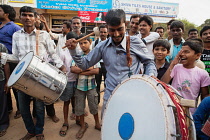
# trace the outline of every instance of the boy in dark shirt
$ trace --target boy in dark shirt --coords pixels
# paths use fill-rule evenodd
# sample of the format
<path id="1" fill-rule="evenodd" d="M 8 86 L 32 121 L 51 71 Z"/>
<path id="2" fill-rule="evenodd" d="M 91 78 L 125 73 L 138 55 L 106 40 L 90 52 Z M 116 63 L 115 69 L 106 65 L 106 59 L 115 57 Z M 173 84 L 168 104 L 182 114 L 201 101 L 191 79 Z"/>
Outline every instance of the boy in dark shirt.
<path id="1" fill-rule="evenodd" d="M 165 58 L 168 54 L 169 56 L 170 50 L 170 45 L 168 41 L 166 40 L 161 39 L 156 41 L 155 41 L 153 45 L 153 52 L 155 57 L 155 61 L 157 69 L 158 74 L 157 78 L 160 79 L 161 79 L 161 78 L 164 74 L 168 68 L 170 64 L 169 64 Z"/>

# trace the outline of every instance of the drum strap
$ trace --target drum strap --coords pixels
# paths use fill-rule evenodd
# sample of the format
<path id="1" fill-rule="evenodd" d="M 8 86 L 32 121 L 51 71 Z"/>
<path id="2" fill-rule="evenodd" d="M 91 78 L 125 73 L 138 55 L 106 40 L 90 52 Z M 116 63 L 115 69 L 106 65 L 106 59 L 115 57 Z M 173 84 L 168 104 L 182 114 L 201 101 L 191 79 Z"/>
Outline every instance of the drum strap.
<path id="1" fill-rule="evenodd" d="M 39 55 L 39 38 L 40 30 L 36 30 L 36 55 Z"/>
<path id="2" fill-rule="evenodd" d="M 126 53 L 127 61 L 127 65 L 129 68 L 129 74 L 128 72 L 129 79 L 130 77 L 133 73 L 132 72 L 130 69 L 130 68 L 132 64 L 132 57 L 130 55 L 130 36 L 126 36 Z"/>
<path id="3" fill-rule="evenodd" d="M 157 80 L 165 89 L 170 97 L 172 101 L 176 107 L 178 117 L 179 123 L 181 134 L 181 140 L 189 140 L 189 134 L 187 125 L 185 115 L 185 113 L 180 103 L 180 102 L 175 93 L 168 85 L 163 82 L 159 80 Z"/>

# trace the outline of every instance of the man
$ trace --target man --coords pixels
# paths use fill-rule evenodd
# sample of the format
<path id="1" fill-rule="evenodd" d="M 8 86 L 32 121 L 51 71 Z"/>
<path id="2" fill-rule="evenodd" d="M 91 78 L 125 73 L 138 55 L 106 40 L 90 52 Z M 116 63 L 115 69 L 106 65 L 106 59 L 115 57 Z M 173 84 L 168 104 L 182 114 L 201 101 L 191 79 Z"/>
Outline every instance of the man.
<path id="1" fill-rule="evenodd" d="M 142 41 L 138 37 L 134 36 L 130 36 L 130 45 L 126 47 L 126 38 L 128 39 L 125 34 L 126 30 L 126 23 L 125 12 L 121 9 L 113 9 L 108 11 L 105 20 L 107 24 L 108 30 L 110 37 L 105 41 L 101 42 L 87 55 L 83 57 L 77 54 L 75 50 L 77 44 L 75 39 L 68 40 L 66 45 L 69 49 L 72 56 L 78 66 L 79 67 L 84 70 L 94 65 L 102 59 L 103 59 L 106 70 L 107 70 L 106 87 L 105 93 L 103 98 L 104 100 L 103 104 L 102 113 L 103 114 L 106 104 L 111 95 L 115 87 L 119 84 L 125 79 L 129 77 L 131 73 L 136 74 L 140 73 L 140 62 L 144 64 L 145 68 L 145 74 L 152 76 L 156 76 L 157 74 L 156 68 L 153 59 L 148 55 L 148 51 L 146 47 Z M 128 53 L 131 56 L 127 56 Z M 127 60 L 128 57 L 128 62 Z"/>
<path id="2" fill-rule="evenodd" d="M 130 19 L 130 29 L 126 34 L 131 36 L 136 35 L 140 34 L 139 33 L 139 19 L 142 17 L 140 15 L 136 14 L 135 14 L 131 16 Z"/>
<path id="3" fill-rule="evenodd" d="M 194 39 L 198 38 L 198 30 L 196 29 L 190 29 L 188 32 L 188 39 Z"/>
<path id="4" fill-rule="evenodd" d="M 176 56 L 181 49 L 182 47 L 182 45 L 185 41 L 182 37 L 184 33 L 184 25 L 181 21 L 175 20 L 177 21 L 173 21 L 170 26 L 170 33 L 172 37 L 171 41 L 170 39 L 169 42 L 171 44 L 170 53 L 166 58 L 168 62 L 171 62 Z"/>
<path id="5" fill-rule="evenodd" d="M 210 76 L 210 26 L 205 26 L 201 29 L 200 34 L 200 36 L 203 41 L 204 45 L 204 49 L 202 54 L 201 57 L 201 61 L 203 61 L 205 65 L 205 69 L 209 74 Z"/>
<path id="6" fill-rule="evenodd" d="M 62 34 L 58 34 L 52 33 L 50 29 L 47 24 L 47 22 L 44 16 L 42 15 L 40 15 L 41 19 L 39 19 L 43 22 L 47 32 L 50 34 L 51 38 L 51 39 L 56 40 L 58 41 L 56 49 L 56 51 L 60 57 L 61 54 L 60 54 L 62 51 L 62 47 L 65 46 L 66 39 L 66 35 L 71 31 L 71 23 L 67 21 L 64 21 L 62 27 Z"/>
<path id="7" fill-rule="evenodd" d="M 160 26 L 158 27 L 156 27 L 155 32 L 159 33 L 160 37 L 159 39 L 163 39 L 164 32 L 164 28 Z"/>
<path id="8" fill-rule="evenodd" d="M 155 32 L 151 33 L 151 32 L 153 25 L 153 20 L 150 16 L 144 15 L 146 16 L 141 17 L 139 21 L 140 31 L 139 37 L 140 37 L 145 44 L 149 52 L 149 55 L 155 56 L 153 54 L 153 44 L 160 36 L 159 34 Z M 150 40 L 146 39 L 148 40 L 145 40 L 146 37 L 149 37 L 150 35 Z"/>
<path id="9" fill-rule="evenodd" d="M 55 112 L 54 103 L 53 103 L 49 105 L 46 105 L 46 109 L 47 115 L 51 118 L 53 122 L 57 123 L 59 120 L 60 119 L 56 116 Z M 37 12 L 37 19 L 40 19 L 35 22 L 35 26 L 37 30 L 42 30 L 44 26 L 43 25 L 47 26 L 46 29 L 49 33 L 50 32 L 48 27 L 45 21 L 46 21 L 44 17 L 44 22 L 42 21 L 41 23 L 41 18 L 39 17 L 42 16 L 42 18 L 43 19 L 43 17 L 42 15 L 39 15 Z M 33 117 L 36 118 L 36 114 L 35 103 L 37 101 L 34 101 L 33 108 Z M 49 62 L 52 64 L 54 63 Z"/>
<path id="10" fill-rule="evenodd" d="M 12 37 L 15 32 L 21 29 L 19 26 L 14 23 L 16 15 L 14 8 L 8 5 L 0 5 L 0 39 L 0 43 L 4 44 L 5 45 L 7 49 L 9 54 L 12 54 Z M 17 111 L 16 112 L 14 118 L 16 119 L 21 117 L 19 109 L 18 98 L 17 90 L 15 89 L 13 89 L 16 102 Z M 11 112 L 12 112 L 13 109 L 12 104 L 12 100 L 10 90 L 9 91 L 7 94 L 8 111 Z M 16 66 L 17 65 L 13 63 L 9 63 L 10 69 L 11 74 L 12 72 Z"/>
<path id="11" fill-rule="evenodd" d="M 171 19 L 167 24 L 167 29 L 166 34 L 167 32 L 168 36 L 166 39 L 168 41 L 172 39 L 172 37 L 170 31 L 170 26 L 173 21 L 175 21 L 175 19 Z"/>
<path id="12" fill-rule="evenodd" d="M 106 68 L 105 68 L 103 60 L 100 60 L 101 69 L 100 67 L 99 72 L 99 74 L 95 75 L 96 83 L 97 85 L 96 90 L 98 94 L 98 100 L 99 102 L 97 103 L 100 103 L 100 88 L 102 80 L 102 74 L 104 78 L 104 82 L 106 78 L 106 72 L 107 74 Z M 93 43 L 92 49 L 93 48 L 98 44 L 98 43 L 107 39 L 108 35 L 108 31 L 106 26 L 104 25 L 100 25 L 99 28 L 99 36 L 101 37 L 94 42 Z M 105 88 L 105 83 L 104 86 Z"/>
<path id="13" fill-rule="evenodd" d="M 45 60 L 47 63 L 49 60 L 49 55 L 54 62 L 55 62 L 56 66 L 65 72 L 65 68 L 63 65 L 63 63 L 55 52 L 54 47 L 53 41 L 51 40 L 49 35 L 47 32 L 43 31 L 37 31 L 35 27 L 35 23 L 37 19 L 34 8 L 28 6 L 24 6 L 20 8 L 20 20 L 23 25 L 23 29 L 20 30 L 15 33 L 14 33 L 13 37 L 12 46 L 12 50 L 13 54 L 9 55 L 4 53 L 0 53 L 1 58 L 1 62 L 11 61 L 16 62 L 20 61 L 28 52 L 33 51 L 41 58 Z M 43 132 L 44 122 L 44 116 L 45 112 L 44 108 L 44 104 L 41 100 L 36 100 L 36 123 L 33 122 L 30 110 L 30 104 L 31 96 L 28 95 L 20 91 L 18 93 L 19 99 L 20 111 L 28 133 L 22 138 L 19 140 L 28 140 L 35 136 L 37 140 L 43 140 L 44 138 Z M 36 45 L 36 36 L 40 37 L 39 38 L 39 42 L 37 47 Z"/>

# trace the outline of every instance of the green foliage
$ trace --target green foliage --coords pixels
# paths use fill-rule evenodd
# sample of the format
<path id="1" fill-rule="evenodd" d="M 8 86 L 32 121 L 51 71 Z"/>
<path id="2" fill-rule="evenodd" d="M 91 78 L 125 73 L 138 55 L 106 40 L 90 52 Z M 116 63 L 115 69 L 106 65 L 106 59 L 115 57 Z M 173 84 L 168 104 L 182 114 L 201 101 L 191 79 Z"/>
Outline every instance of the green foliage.
<path id="1" fill-rule="evenodd" d="M 199 26 L 199 29 L 201 29 L 205 26 L 207 25 L 210 26 L 210 19 L 206 19 L 204 23 Z"/>

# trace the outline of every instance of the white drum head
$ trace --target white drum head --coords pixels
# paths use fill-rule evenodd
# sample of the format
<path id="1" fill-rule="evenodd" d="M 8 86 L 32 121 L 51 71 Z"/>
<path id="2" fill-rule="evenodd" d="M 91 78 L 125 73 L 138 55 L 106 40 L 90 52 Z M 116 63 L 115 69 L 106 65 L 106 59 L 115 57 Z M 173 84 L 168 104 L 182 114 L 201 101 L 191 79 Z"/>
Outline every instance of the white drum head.
<path id="1" fill-rule="evenodd" d="M 168 133 L 166 127 L 168 127 L 169 123 L 173 124 L 173 122 L 167 122 L 166 115 L 166 108 L 164 108 L 162 103 L 164 99 L 160 99 L 159 95 L 165 93 L 157 93 L 156 84 L 158 83 L 150 84 L 151 80 L 149 82 L 136 78 L 126 79 L 120 86 L 118 86 L 115 90 L 113 94 L 106 107 L 103 118 L 102 131 L 102 140 L 153 140 L 157 139 L 161 140 L 165 140 L 172 139 L 168 137 Z M 150 77 L 145 77 L 148 78 Z M 177 128 L 172 128 L 175 129 Z"/>
<path id="2" fill-rule="evenodd" d="M 27 68 L 30 63 L 32 59 L 34 54 L 33 52 L 28 52 L 30 53 L 27 53 L 24 57 L 18 64 L 15 68 L 10 77 L 8 81 L 8 85 L 9 87 L 16 83 L 17 82 L 23 74 Z"/>

